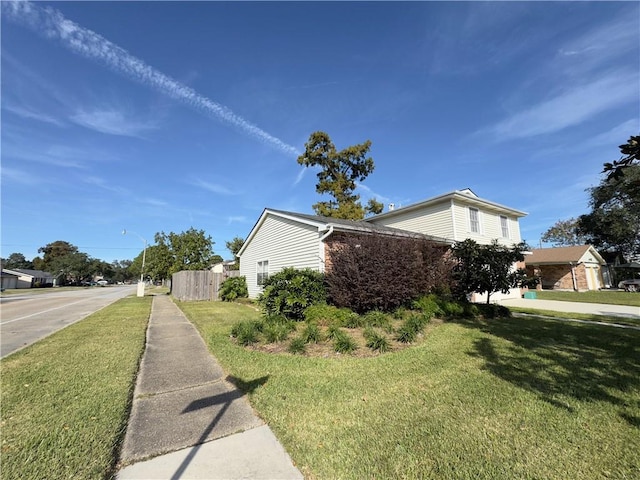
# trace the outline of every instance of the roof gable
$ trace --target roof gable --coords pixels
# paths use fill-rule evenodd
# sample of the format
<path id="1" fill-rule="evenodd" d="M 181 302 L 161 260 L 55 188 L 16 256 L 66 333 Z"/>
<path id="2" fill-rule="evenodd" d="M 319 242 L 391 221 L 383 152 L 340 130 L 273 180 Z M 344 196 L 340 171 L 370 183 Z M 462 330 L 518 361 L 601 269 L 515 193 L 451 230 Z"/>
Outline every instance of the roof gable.
<path id="1" fill-rule="evenodd" d="M 478 197 L 471 189 L 467 188 L 462 190 L 457 190 L 440 195 L 405 207 L 395 208 L 390 211 L 376 215 L 365 220 L 370 222 L 382 218 L 386 218 L 396 216 L 412 210 L 416 210 L 438 204 L 443 203 L 449 203 L 453 201 L 458 201 L 470 205 L 476 206 L 482 209 L 494 211 L 514 217 L 518 218 L 526 216 L 525 212 Z"/>
<path id="2" fill-rule="evenodd" d="M 426 238 L 437 242 L 448 243 L 453 243 L 443 238 L 421 234 L 400 229 L 373 224 L 365 220 L 357 221 L 320 216 L 265 208 L 258 220 L 247 237 L 242 247 L 237 254 L 240 257 L 261 226 L 269 215 L 287 219 L 297 222 L 303 225 L 308 225 L 317 228 L 319 233 L 325 232 L 330 233 L 334 231 L 357 233 L 376 233 L 386 235 L 417 238 Z"/>

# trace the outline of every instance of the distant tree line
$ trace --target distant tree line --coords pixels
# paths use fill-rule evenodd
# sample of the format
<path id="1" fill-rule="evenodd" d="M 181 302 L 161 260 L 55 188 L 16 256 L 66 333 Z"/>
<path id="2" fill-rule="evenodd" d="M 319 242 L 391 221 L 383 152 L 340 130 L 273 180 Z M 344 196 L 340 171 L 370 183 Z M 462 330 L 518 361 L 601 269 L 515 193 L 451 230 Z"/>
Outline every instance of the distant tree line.
<path id="1" fill-rule="evenodd" d="M 38 249 L 39 255 L 29 262 L 22 253 L 12 253 L 6 258 L 0 259 L 3 269 L 29 269 L 49 272 L 56 278 L 59 285 L 79 285 L 100 276 L 114 283 L 131 281 L 139 278 L 142 272 L 142 260 L 145 256 L 144 276 L 145 280 L 160 281 L 170 278 L 172 274 L 182 270 L 204 270 L 223 260 L 221 256 L 214 253 L 213 249 L 214 241 L 204 231 L 191 228 L 181 233 L 169 233 L 159 232 L 154 235 L 154 243 L 146 248 L 146 254 L 143 250 L 132 260 L 116 260 L 110 263 L 94 258 L 83 252 L 79 251 L 78 247 L 66 241 L 58 240 Z M 230 250 L 235 255 L 242 245 L 242 239 L 236 236 L 228 245 L 234 247 Z"/>

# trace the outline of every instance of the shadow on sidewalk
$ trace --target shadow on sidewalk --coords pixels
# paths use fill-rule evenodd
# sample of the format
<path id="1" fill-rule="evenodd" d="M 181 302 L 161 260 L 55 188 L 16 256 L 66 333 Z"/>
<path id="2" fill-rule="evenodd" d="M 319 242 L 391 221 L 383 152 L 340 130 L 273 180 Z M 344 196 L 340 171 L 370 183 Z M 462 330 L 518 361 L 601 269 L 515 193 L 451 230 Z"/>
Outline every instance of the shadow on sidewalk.
<path id="1" fill-rule="evenodd" d="M 203 443 L 212 431 L 228 409 L 232 402 L 252 392 L 264 384 L 268 381 L 269 375 L 249 381 L 245 381 L 239 378 L 231 376 L 227 376 L 225 380 L 235 386 L 236 388 L 228 392 L 196 400 L 190 403 L 181 413 L 184 414 L 212 406 L 223 404 L 222 408 L 203 432 L 197 443 L 171 477 L 171 480 L 179 480 L 197 453 Z"/>

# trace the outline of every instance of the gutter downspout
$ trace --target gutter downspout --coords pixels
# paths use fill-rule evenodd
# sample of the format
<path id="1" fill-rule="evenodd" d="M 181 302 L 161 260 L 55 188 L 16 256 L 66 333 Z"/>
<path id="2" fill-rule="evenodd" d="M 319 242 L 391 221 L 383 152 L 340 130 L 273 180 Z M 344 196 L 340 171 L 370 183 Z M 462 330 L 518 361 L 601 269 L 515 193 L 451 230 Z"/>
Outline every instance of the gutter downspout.
<path id="1" fill-rule="evenodd" d="M 319 271 L 324 273 L 326 269 L 326 245 L 323 241 L 327 238 L 334 232 L 334 225 L 329 225 L 327 232 L 322 235 L 319 240 L 319 247 L 321 251 L 319 257 L 320 263 L 320 267 Z"/>
<path id="2" fill-rule="evenodd" d="M 572 262 L 570 262 L 572 279 L 573 287 L 574 291 L 578 291 L 577 284 L 577 282 L 575 270 L 575 264 Z"/>
<path id="3" fill-rule="evenodd" d="M 334 225 L 329 225 L 329 229 L 328 230 L 325 234 L 321 236 L 319 240 L 322 242 L 333 233 L 334 229 Z"/>

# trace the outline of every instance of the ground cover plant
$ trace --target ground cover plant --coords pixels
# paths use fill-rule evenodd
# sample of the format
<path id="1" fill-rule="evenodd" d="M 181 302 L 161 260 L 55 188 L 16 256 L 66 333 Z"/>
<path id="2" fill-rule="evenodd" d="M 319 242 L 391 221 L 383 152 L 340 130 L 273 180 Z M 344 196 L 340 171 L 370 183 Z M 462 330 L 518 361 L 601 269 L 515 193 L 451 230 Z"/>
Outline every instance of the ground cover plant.
<path id="1" fill-rule="evenodd" d="M 499 479 L 528 478 L 562 479 L 571 478 L 638 478 L 640 471 L 637 453 L 640 449 L 640 332 L 535 318 L 510 318 L 451 320 L 437 325 L 430 322 L 425 340 L 409 348 L 368 358 L 349 355 L 325 358 L 288 354 L 275 355 L 239 346 L 228 340 L 232 325 L 243 320 L 260 320 L 260 313 L 245 305 L 216 302 L 195 302 L 178 304 L 198 328 L 227 373 L 246 382 L 266 378 L 265 383 L 249 394 L 253 406 L 274 431 L 306 478 L 376 478 Z"/>
<path id="2" fill-rule="evenodd" d="M 146 327 L 150 313 L 151 297 L 131 297 L 121 300 L 78 322 L 0 361 L 2 372 L 1 414 L 2 436 L 1 461 L 3 479 L 91 479 L 112 477 L 129 416 L 130 406 L 138 365 L 144 349 Z"/>
<path id="3" fill-rule="evenodd" d="M 579 292 L 559 291 L 536 291 L 537 298 L 545 300 L 553 300 L 577 302 L 636 306 L 640 307 L 640 295 L 636 292 L 630 292 L 602 290 L 600 291 Z"/>
<path id="4" fill-rule="evenodd" d="M 428 296 L 420 299 L 414 303 L 413 309 L 402 309 L 390 315 L 380 311 L 372 311 L 360 315 L 346 308 L 340 308 L 324 304 L 314 304 L 303 311 L 304 321 L 294 321 L 281 314 L 265 314 L 259 319 L 239 321 L 231 327 L 231 336 L 236 344 L 255 349 L 272 353 L 281 353 L 286 352 L 305 355 L 326 357 L 345 354 L 361 356 L 371 356 L 404 348 L 424 338 L 425 328 L 436 312 L 442 312 L 438 304 L 444 305 L 455 304 L 460 312 L 464 312 L 464 307 L 454 302 L 443 301 L 434 296 Z"/>

